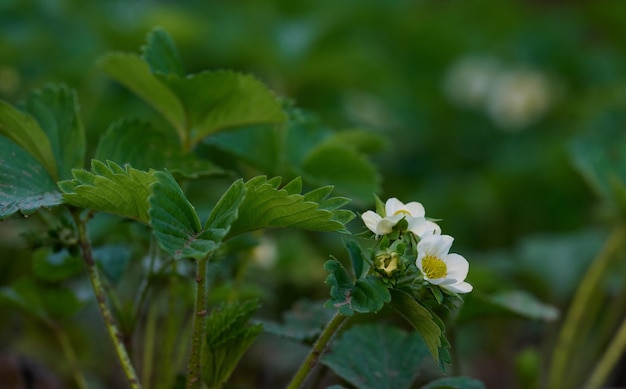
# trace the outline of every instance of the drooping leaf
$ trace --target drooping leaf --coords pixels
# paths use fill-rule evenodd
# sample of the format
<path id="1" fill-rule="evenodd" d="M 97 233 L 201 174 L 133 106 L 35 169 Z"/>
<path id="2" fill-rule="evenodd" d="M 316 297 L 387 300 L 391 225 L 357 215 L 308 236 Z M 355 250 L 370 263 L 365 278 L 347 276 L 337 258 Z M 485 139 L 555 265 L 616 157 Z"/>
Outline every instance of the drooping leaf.
<path id="1" fill-rule="evenodd" d="M 332 351 L 323 357 L 322 362 L 333 370 L 338 375 L 360 389 L 396 389 L 409 388 L 417 376 L 419 367 L 429 354 L 422 340 L 415 333 L 409 334 L 395 327 L 381 324 L 356 325 L 345 332 L 333 343 Z"/>
<path id="2" fill-rule="evenodd" d="M 352 212 L 345 210 L 330 210 L 322 208 L 322 204 L 307 200 L 307 195 L 292 193 L 285 189 L 278 189 L 280 178 L 268 180 L 263 176 L 257 176 L 244 184 L 247 191 L 245 199 L 239 207 L 239 218 L 233 223 L 230 235 L 241 233 L 258 229 L 277 227 L 288 227 L 319 231 L 345 231 L 345 224 L 355 216 Z"/>
<path id="3" fill-rule="evenodd" d="M 177 48 L 171 36 L 162 28 L 157 27 L 150 32 L 147 37 L 147 44 L 142 47 L 142 57 L 149 66 L 152 73 L 161 73 L 167 75 L 185 76 L 183 65 Z"/>
<path id="4" fill-rule="evenodd" d="M 468 377 L 444 377 L 431 382 L 426 385 L 422 386 L 421 389 L 485 389 L 485 385 L 481 381 Z"/>
<path id="5" fill-rule="evenodd" d="M 438 322 L 434 318 L 432 313 L 420 304 L 407 293 L 398 289 L 391 289 L 391 306 L 415 328 L 422 337 L 433 357 L 439 364 L 440 360 L 439 349 L 442 345 L 443 330 L 439 326 L 443 324 Z"/>
<path id="6" fill-rule="evenodd" d="M 62 198 L 56 184 L 43 166 L 32 156 L 16 144 L 4 137 L 0 136 L 0 220 L 4 220 L 19 211 L 26 215 L 32 214 L 38 209 L 42 207 L 50 208 L 62 204 Z"/>
<path id="7" fill-rule="evenodd" d="M 162 81 L 170 87 L 182 102 L 187 114 L 187 126 L 191 131 L 190 136 L 191 144 L 196 144 L 206 137 L 217 132 L 237 127 L 268 123 L 281 123 L 286 120 L 286 116 L 278 99 L 268 88 L 252 76 L 233 72 L 221 71 L 207 71 L 183 78 L 177 77 L 161 77 Z"/>
<path id="8" fill-rule="evenodd" d="M 202 372 L 202 378 L 209 388 L 215 388 L 222 387 L 223 383 L 227 381 L 240 359 L 262 330 L 262 325 L 249 325 L 248 322 L 253 313 L 259 308 L 259 303 L 254 300 L 241 303 L 224 304 L 215 309 L 207 319 L 206 332 L 206 340 L 203 351 Z"/>
<path id="9" fill-rule="evenodd" d="M 75 168 L 83 168 L 86 145 L 84 129 L 78 113 L 78 104 L 74 91 L 65 85 L 49 85 L 44 88 L 33 92 L 28 98 L 26 105 L 27 110 L 37 121 L 47 136 L 57 165 L 57 178 L 62 179 L 71 178 L 71 170 Z"/>
<path id="10" fill-rule="evenodd" d="M 293 307 L 282 315 L 283 319 L 281 324 L 268 321 L 261 321 L 265 331 L 275 335 L 299 341 L 314 340 L 321 332 L 323 328 L 333 316 L 334 311 L 325 307 L 323 303 L 306 300 L 301 300 L 295 303 Z"/>
<path id="11" fill-rule="evenodd" d="M 103 70 L 110 76 L 133 92 L 149 104 L 168 120 L 177 132 L 179 137 L 184 142 L 187 138 L 187 134 L 185 124 L 185 110 L 179 98 L 158 78 L 151 72 L 148 64 L 137 55 L 124 53 L 111 53 L 100 59 L 99 63 Z"/>
<path id="12" fill-rule="evenodd" d="M 324 269 L 330 273 L 326 278 L 325 283 L 329 284 L 331 288 L 330 292 L 331 298 L 326 304 L 327 307 L 336 309 L 343 315 L 350 316 L 356 312 L 360 313 L 377 312 L 387 303 L 391 301 L 391 296 L 385 283 L 379 278 L 375 276 L 369 276 L 353 281 L 338 260 L 331 259 L 325 263 Z"/>
<path id="13" fill-rule="evenodd" d="M 80 258 L 73 256 L 65 249 L 53 254 L 50 249 L 38 249 L 34 254 L 33 259 L 33 274 L 37 279 L 49 282 L 57 282 L 65 280 L 80 274 L 84 271 L 84 266 L 83 262 Z"/>
<path id="14" fill-rule="evenodd" d="M 178 141 L 154 130 L 149 123 L 133 120 L 123 120 L 112 124 L 101 137 L 97 149 L 95 159 L 102 160 L 110 160 L 121 165 L 128 164 L 137 169 L 146 170 L 150 169 L 161 170 L 166 168 L 173 173 L 178 173 L 186 177 L 193 178 L 203 175 L 221 173 L 222 171 L 209 161 L 199 159 L 192 153 L 183 151 L 182 147 Z"/>
<path id="15" fill-rule="evenodd" d="M 99 211 L 111 213 L 125 217 L 131 218 L 144 223 L 148 222 L 148 210 L 149 206 L 148 199 L 150 192 L 149 187 L 155 181 L 152 172 L 147 172 L 135 169 L 129 166 L 122 167 L 110 161 L 106 163 L 96 160 L 92 160 L 92 173 L 81 169 L 74 169 L 72 172 L 74 179 L 58 182 L 59 187 L 63 193 L 63 200 L 68 204 L 78 207 Z"/>
<path id="16" fill-rule="evenodd" d="M 14 143 L 18 145 L 29 154 L 34 157 L 53 179 L 57 180 L 57 168 L 55 160 L 55 156 L 48 138 L 35 119 L 28 114 L 21 112 L 6 102 L 0 100 L 0 134 L 9 139 Z"/>

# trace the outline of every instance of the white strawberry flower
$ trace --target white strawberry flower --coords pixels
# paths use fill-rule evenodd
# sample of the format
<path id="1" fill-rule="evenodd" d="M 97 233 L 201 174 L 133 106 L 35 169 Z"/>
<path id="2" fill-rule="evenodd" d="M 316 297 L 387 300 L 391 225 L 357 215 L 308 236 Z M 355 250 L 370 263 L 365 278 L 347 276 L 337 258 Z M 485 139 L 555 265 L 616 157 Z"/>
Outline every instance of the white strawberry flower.
<path id="1" fill-rule="evenodd" d="M 402 219 L 406 219 L 408 225 L 407 229 L 419 237 L 429 234 L 440 234 L 442 229 L 435 223 L 425 219 L 425 210 L 422 204 L 418 202 L 411 202 L 404 204 L 396 198 L 389 198 L 385 204 L 385 215 L 380 215 L 372 211 L 367 211 L 361 215 L 363 221 L 370 231 L 376 234 L 377 237 L 392 232 L 394 226 Z"/>
<path id="2" fill-rule="evenodd" d="M 454 238 L 448 235 L 434 235 L 430 234 L 423 237 L 417 245 L 418 255 L 416 261 L 416 265 L 422 273 L 425 280 L 431 284 L 436 285 L 455 293 L 467 293 L 473 290 L 473 286 L 464 281 L 467 276 L 469 268 L 469 263 L 463 256 L 453 253 L 449 253 Z"/>

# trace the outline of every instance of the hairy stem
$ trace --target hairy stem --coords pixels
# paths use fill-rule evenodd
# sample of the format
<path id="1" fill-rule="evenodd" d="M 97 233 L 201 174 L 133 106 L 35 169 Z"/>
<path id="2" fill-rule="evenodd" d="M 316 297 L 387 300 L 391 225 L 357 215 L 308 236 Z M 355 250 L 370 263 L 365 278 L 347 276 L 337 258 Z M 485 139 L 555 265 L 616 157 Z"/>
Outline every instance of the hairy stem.
<path id="1" fill-rule="evenodd" d="M 615 228 L 603 247 L 594 260 L 579 285 L 565 319 L 562 325 L 558 341 L 553 354 L 550 370 L 548 388 L 555 389 L 565 388 L 563 380 L 565 377 L 565 372 L 570 356 L 574 354 L 575 339 L 580 338 L 580 330 L 586 310 L 586 308 L 594 293 L 613 256 L 622 245 L 625 231 L 623 226 L 620 225 Z"/>
<path id="2" fill-rule="evenodd" d="M 141 385 L 130 359 L 126 348 L 123 342 L 123 337 L 115 322 L 114 318 L 108 304 L 101 279 L 92 253 L 91 243 L 90 243 L 87 232 L 86 222 L 80 218 L 78 212 L 73 213 L 79 237 L 79 244 L 81 248 L 83 260 L 87 268 L 88 274 L 97 302 L 102 317 L 107 330 L 113 343 L 117 356 L 121 364 L 130 387 L 133 389 L 140 389 Z"/>
<path id="3" fill-rule="evenodd" d="M 347 317 L 337 312 L 329 322 L 316 341 L 308 355 L 296 373 L 287 387 L 287 389 L 294 389 L 301 388 L 304 383 L 310 374 L 317 365 L 320 359 L 323 355 L 328 344 L 340 328 L 347 318 Z"/>
<path id="4" fill-rule="evenodd" d="M 192 338 L 191 349 L 187 367 L 187 378 L 186 389 L 200 388 L 202 352 L 202 348 L 204 343 L 206 322 L 207 310 L 207 266 L 208 258 L 197 259 L 197 268 L 195 280 L 197 284 L 193 320 Z"/>
<path id="5" fill-rule="evenodd" d="M 605 382 L 607 378 L 623 354 L 623 353 L 626 348 L 626 318 L 622 322 L 616 334 L 610 342 L 608 347 L 596 365 L 584 388 L 589 389 L 595 389 L 601 387 Z"/>

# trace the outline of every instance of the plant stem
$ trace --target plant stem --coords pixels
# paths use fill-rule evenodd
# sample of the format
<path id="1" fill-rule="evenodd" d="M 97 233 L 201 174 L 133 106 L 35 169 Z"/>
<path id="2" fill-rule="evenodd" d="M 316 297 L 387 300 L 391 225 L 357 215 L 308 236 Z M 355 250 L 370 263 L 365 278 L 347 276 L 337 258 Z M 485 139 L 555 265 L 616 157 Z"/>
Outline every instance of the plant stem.
<path id="1" fill-rule="evenodd" d="M 602 386 L 613 369 L 626 348 L 626 318 L 622 322 L 617 333 L 610 342 L 608 347 L 597 364 L 596 365 L 594 370 L 587 382 L 584 388 L 589 389 L 595 389 Z"/>
<path id="2" fill-rule="evenodd" d="M 571 305 L 561 328 L 558 341 L 553 354 L 549 377 L 548 388 L 557 389 L 564 388 L 563 381 L 569 356 L 573 355 L 574 342 L 580 335 L 579 333 L 586 307 L 593 295 L 606 269 L 617 250 L 621 247 L 624 237 L 624 226 L 618 225 L 614 229 L 604 246 L 593 261 L 591 265 L 581 281 L 572 301 Z"/>
<path id="3" fill-rule="evenodd" d="M 316 366 L 324 353 L 327 345 L 348 317 L 337 312 L 329 322 L 316 341 L 308 355 L 296 373 L 287 387 L 287 389 L 294 389 L 301 388 L 305 381 Z"/>
<path id="4" fill-rule="evenodd" d="M 187 377 L 186 388 L 189 389 L 199 388 L 201 375 L 202 348 L 204 343 L 207 311 L 207 267 L 208 257 L 197 260 L 197 270 L 195 280 L 197 284 L 194 310 L 191 349 L 187 369 Z"/>
<path id="5" fill-rule="evenodd" d="M 81 248 L 83 259 L 86 265 L 90 279 L 102 318 L 112 341 L 118 358 L 121 364 L 130 387 L 133 389 L 140 389 L 141 385 L 138 379 L 123 342 L 123 337 L 116 324 L 114 318 L 108 305 L 98 270 L 93 257 L 91 245 L 88 238 L 86 222 L 81 219 L 78 212 L 73 213 L 79 237 L 79 244 Z"/>
<path id="6" fill-rule="evenodd" d="M 71 344 L 69 340 L 65 331 L 60 326 L 55 323 L 49 323 L 63 350 L 63 352 L 68 361 L 71 372 L 74 379 L 76 383 L 77 388 L 82 389 L 88 389 L 88 387 L 85 378 L 80 369 L 79 366 L 74 349 Z"/>

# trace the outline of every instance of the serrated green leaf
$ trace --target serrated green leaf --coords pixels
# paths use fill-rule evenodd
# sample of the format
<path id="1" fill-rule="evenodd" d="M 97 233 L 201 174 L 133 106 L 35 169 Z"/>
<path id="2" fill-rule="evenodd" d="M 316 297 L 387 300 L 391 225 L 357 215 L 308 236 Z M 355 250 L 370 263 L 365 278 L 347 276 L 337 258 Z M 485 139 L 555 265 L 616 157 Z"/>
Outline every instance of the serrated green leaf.
<path id="1" fill-rule="evenodd" d="M 282 323 L 278 323 L 267 321 L 261 321 L 264 327 L 264 331 L 278 336 L 300 341 L 313 340 L 321 333 L 323 328 L 333 316 L 334 311 L 325 307 L 323 302 L 314 302 L 307 300 L 301 300 L 295 303 L 293 307 L 282 315 Z"/>
<path id="2" fill-rule="evenodd" d="M 202 371 L 202 378 L 209 388 L 221 387 L 231 374 L 243 355 L 262 330 L 262 325 L 247 325 L 251 315 L 258 309 L 259 305 L 257 301 L 253 300 L 241 303 L 224 304 L 215 309 L 207 319 L 207 334 L 203 352 Z"/>
<path id="3" fill-rule="evenodd" d="M 151 172 L 145 172 L 128 166 L 122 167 L 110 161 L 106 163 L 93 159 L 91 164 L 93 173 L 76 169 L 72 171 L 74 179 L 58 182 L 59 187 L 63 193 L 63 198 L 66 203 L 74 206 L 93 210 L 111 213 L 121 216 L 131 218 L 146 224 L 149 219 L 148 215 L 150 186 L 155 180 Z"/>
<path id="4" fill-rule="evenodd" d="M 239 217 L 239 208 L 245 198 L 247 189 L 241 179 L 233 183 L 220 199 L 210 214 L 205 224 L 205 229 L 215 229 L 216 239 L 220 241 L 229 233 L 232 223 Z"/>
<path id="5" fill-rule="evenodd" d="M 419 367 L 428 355 L 428 351 L 417 334 L 409 334 L 397 328 L 381 324 L 356 325 L 345 332 L 333 343 L 332 351 L 322 358 L 322 362 L 347 381 L 360 389 L 396 389 L 409 388 L 417 376 Z"/>
<path id="6" fill-rule="evenodd" d="M 278 99 L 268 88 L 252 76 L 221 70 L 219 71 L 207 71 L 183 78 L 173 77 L 161 77 L 162 81 L 170 87 L 182 102 L 187 114 L 187 126 L 191 131 L 190 135 L 191 145 L 196 144 L 206 137 L 217 132 L 238 127 L 261 124 L 281 123 L 286 121 L 286 116 Z"/>
<path id="7" fill-rule="evenodd" d="M 398 289 L 391 289 L 391 306 L 415 328 L 420 334 L 424 340 L 435 361 L 440 362 L 439 349 L 442 345 L 441 337 L 444 335 L 437 322 L 433 320 L 433 316 L 431 312 L 420 304 L 405 292 Z"/>
<path id="8" fill-rule="evenodd" d="M 302 174 L 307 181 L 316 184 L 332 183 L 338 191 L 365 201 L 373 192 L 377 192 L 380 188 L 380 179 L 375 168 L 364 155 L 350 148 L 330 143 L 324 143 L 317 147 L 308 154 L 297 169 L 298 173 Z"/>
<path id="9" fill-rule="evenodd" d="M 26 105 L 27 110 L 37 121 L 47 136 L 57 165 L 57 178 L 62 179 L 67 179 L 71 177 L 71 170 L 75 168 L 83 168 L 86 145 L 84 129 L 78 113 L 78 104 L 74 91 L 65 85 L 49 85 L 42 89 L 34 91 L 28 98 Z"/>
<path id="10" fill-rule="evenodd" d="M 46 170 L 37 160 L 16 144 L 0 135 L 0 220 L 4 220 L 19 211 L 27 216 L 42 207 L 53 207 L 62 204 L 62 198 L 57 186 Z"/>
<path id="11" fill-rule="evenodd" d="M 325 283 L 329 284 L 331 288 L 330 292 L 331 298 L 326 304 L 327 307 L 331 307 L 336 309 L 343 315 L 350 316 L 355 312 L 359 313 L 378 312 L 385 304 L 391 300 L 391 296 L 386 285 L 380 278 L 373 276 L 369 276 L 353 281 L 346 272 L 341 263 L 335 260 L 329 260 L 324 264 L 324 269 L 330 273 L 326 278 Z"/>
<path id="12" fill-rule="evenodd" d="M 101 137 L 97 149 L 95 159 L 102 160 L 110 160 L 122 165 L 127 163 L 137 169 L 146 170 L 150 169 L 161 170 L 166 168 L 173 173 L 178 173 L 189 178 L 196 178 L 203 175 L 222 173 L 222 169 L 218 168 L 211 162 L 197 158 L 193 153 L 184 152 L 179 142 L 155 131 L 149 123 L 133 120 L 121 120 L 111 125 Z"/>
<path id="13" fill-rule="evenodd" d="M 171 36 L 162 28 L 157 27 L 150 32 L 147 37 L 147 44 L 142 47 L 142 57 L 149 66 L 152 73 L 161 73 L 167 75 L 173 74 L 181 77 L 185 75 L 184 68 L 177 48 Z"/>
<path id="14" fill-rule="evenodd" d="M 468 377 L 444 377 L 431 382 L 426 385 L 422 386 L 421 389 L 485 389 L 485 385 L 481 381 Z"/>
<path id="15" fill-rule="evenodd" d="M 70 278 L 82 273 L 84 269 L 83 261 L 80 258 L 73 256 L 65 249 L 52 254 L 51 250 L 46 248 L 38 250 L 33 254 L 33 276 L 40 280 L 50 282 L 59 282 Z"/>
<path id="16" fill-rule="evenodd" d="M 138 56 L 133 54 L 121 53 L 111 53 L 101 58 L 99 62 L 100 66 L 107 74 L 126 87 L 149 104 L 168 120 L 177 132 L 181 142 L 186 143 L 187 137 L 185 111 L 181 102 L 177 96 L 158 78 L 150 71 L 149 65 Z"/>
<path id="17" fill-rule="evenodd" d="M 320 209 L 319 204 L 311 201 L 305 201 L 306 195 L 290 194 L 286 189 L 277 189 L 280 181 L 278 177 L 268 180 L 263 175 L 247 181 L 245 185 L 247 192 L 246 196 L 239 209 L 239 218 L 233 223 L 230 235 L 266 228 L 277 227 L 287 227 L 321 231 L 345 231 L 345 223 L 355 216 L 350 212 L 343 210 L 344 212 Z M 293 190 L 293 186 L 287 189 Z"/>
<path id="18" fill-rule="evenodd" d="M 9 139 L 31 155 L 43 166 L 50 176 L 55 180 L 57 179 L 57 168 L 54 153 L 51 146 L 50 141 L 35 119 L 28 114 L 21 112 L 6 102 L 0 100 L 0 134 Z"/>

